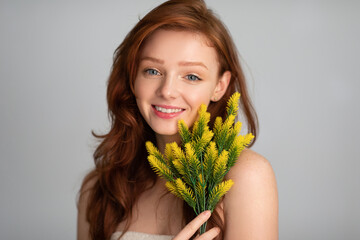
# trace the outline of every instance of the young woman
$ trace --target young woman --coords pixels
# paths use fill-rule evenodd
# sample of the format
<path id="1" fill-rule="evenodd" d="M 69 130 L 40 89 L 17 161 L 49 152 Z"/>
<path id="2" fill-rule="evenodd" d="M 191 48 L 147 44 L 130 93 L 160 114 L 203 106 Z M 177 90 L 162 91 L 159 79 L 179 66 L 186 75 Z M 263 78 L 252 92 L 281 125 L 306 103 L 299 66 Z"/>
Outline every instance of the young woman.
<path id="1" fill-rule="evenodd" d="M 177 126 L 178 120 L 183 119 L 189 127 L 195 121 L 200 104 L 207 104 L 211 116 L 210 127 L 216 116 L 225 117 L 225 109 L 228 98 L 236 91 L 241 93 L 240 108 L 247 124 L 249 132 L 256 136 L 257 128 L 257 118 L 249 98 L 243 73 L 240 66 L 235 47 L 228 32 L 222 23 L 206 6 L 202 0 L 172 0 L 162 4 L 147 14 L 131 31 L 116 51 L 112 70 L 108 83 L 107 98 L 112 129 L 106 134 L 98 137 L 102 141 L 94 153 L 95 167 L 85 178 L 80 193 L 78 212 L 78 239 L 171 239 L 182 240 L 194 238 L 201 239 L 278 239 L 278 207 L 276 183 L 273 171 L 267 160 L 258 154 L 248 149 L 244 150 L 226 177 L 234 180 L 234 185 L 218 205 L 213 213 L 206 211 L 196 217 L 191 209 L 183 201 L 168 193 L 164 185 L 165 181 L 157 177 L 148 164 L 145 142 L 151 140 L 163 152 L 166 143 L 175 141 L 180 143 Z M 209 219 L 207 232 L 197 237 L 197 229 Z"/>

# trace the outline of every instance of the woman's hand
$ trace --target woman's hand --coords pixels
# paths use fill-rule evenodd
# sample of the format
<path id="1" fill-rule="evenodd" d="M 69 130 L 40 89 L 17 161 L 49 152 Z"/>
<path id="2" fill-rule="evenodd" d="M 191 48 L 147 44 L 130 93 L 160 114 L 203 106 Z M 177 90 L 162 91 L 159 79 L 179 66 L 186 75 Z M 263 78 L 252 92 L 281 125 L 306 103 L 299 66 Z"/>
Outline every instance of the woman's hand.
<path id="1" fill-rule="evenodd" d="M 187 240 L 191 238 L 196 231 L 198 231 L 202 224 L 203 224 L 208 220 L 211 215 L 211 213 L 208 209 L 207 211 L 205 211 L 200 214 L 184 227 L 173 239 L 174 240 Z M 208 240 L 213 239 L 218 235 L 220 231 L 219 228 L 215 227 L 198 236 L 194 239 L 201 240 Z"/>

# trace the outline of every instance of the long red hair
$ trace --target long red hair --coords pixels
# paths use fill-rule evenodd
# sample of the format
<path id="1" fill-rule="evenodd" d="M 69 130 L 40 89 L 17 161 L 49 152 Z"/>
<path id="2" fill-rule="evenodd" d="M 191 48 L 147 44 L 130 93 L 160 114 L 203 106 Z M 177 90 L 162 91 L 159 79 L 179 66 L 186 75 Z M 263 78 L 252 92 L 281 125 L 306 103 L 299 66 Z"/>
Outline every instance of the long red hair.
<path id="1" fill-rule="evenodd" d="M 212 124 L 216 116 L 226 117 L 226 103 L 229 97 L 236 91 L 241 92 L 240 109 L 244 116 L 249 131 L 256 137 L 258 124 L 257 117 L 249 97 L 243 72 L 240 65 L 236 48 L 226 28 L 218 18 L 206 6 L 203 0 L 170 0 L 158 6 L 151 11 L 137 23 L 114 53 L 114 60 L 111 73 L 108 82 L 107 93 L 108 113 L 111 124 L 111 130 L 106 134 L 102 135 L 92 134 L 101 141 L 94 154 L 95 168 L 85 178 L 79 195 L 88 190 L 87 220 L 90 225 L 90 234 L 93 239 L 109 239 L 120 222 L 126 220 L 127 224 L 124 231 L 128 229 L 133 206 L 140 195 L 149 185 L 149 183 L 155 184 L 156 178 L 146 159 L 147 155 L 145 147 L 145 140 L 156 142 L 154 133 L 142 117 L 138 109 L 134 95 L 134 81 L 136 77 L 140 52 L 147 38 L 157 29 L 183 30 L 201 34 L 207 38 L 209 44 L 216 50 L 220 67 L 219 76 L 226 71 L 231 71 L 231 79 L 227 90 L 221 101 L 209 103 L 208 110 L 212 116 L 210 124 Z M 214 212 L 209 222 L 209 226 L 219 226 L 222 230 L 221 236 L 223 236 L 224 225 L 218 213 Z M 183 211 L 185 224 L 195 217 L 192 209 L 184 204 Z M 84 189 L 90 181 L 94 182 L 89 189 Z"/>

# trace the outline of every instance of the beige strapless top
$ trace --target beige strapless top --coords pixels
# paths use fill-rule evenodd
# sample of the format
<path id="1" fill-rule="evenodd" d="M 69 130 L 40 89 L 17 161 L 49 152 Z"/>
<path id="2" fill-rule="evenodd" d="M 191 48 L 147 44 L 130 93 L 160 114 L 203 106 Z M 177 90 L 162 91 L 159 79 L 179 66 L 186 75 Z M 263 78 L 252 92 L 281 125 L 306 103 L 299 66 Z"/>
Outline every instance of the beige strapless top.
<path id="1" fill-rule="evenodd" d="M 128 232 L 125 233 L 121 239 L 122 240 L 170 240 L 175 236 L 169 235 L 161 235 L 149 234 L 145 233 L 128 231 Z M 118 231 L 113 233 L 110 240 L 119 240 L 119 238 L 122 232 Z"/>

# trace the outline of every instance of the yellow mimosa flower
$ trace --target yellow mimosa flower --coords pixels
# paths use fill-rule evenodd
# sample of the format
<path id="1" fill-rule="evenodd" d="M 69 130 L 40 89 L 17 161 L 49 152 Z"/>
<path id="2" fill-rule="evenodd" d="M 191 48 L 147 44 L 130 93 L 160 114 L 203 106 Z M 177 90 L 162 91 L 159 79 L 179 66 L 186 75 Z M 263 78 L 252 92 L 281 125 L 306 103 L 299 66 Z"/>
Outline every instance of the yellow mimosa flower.
<path id="1" fill-rule="evenodd" d="M 215 179 L 217 179 L 222 177 L 226 170 L 228 159 L 228 151 L 224 150 L 223 150 L 218 158 L 215 162 L 214 170 L 213 175 Z"/>
<path id="2" fill-rule="evenodd" d="M 187 185 L 179 178 L 175 181 L 177 189 L 177 190 L 185 201 L 192 207 L 194 208 L 196 204 L 196 200 L 194 197 L 193 191 L 189 188 L 185 186 Z"/>
<path id="3" fill-rule="evenodd" d="M 172 182 L 167 181 L 165 184 L 165 185 L 169 191 L 175 195 L 176 196 L 180 198 L 181 198 L 181 194 L 177 191 L 176 185 Z"/>
<path id="4" fill-rule="evenodd" d="M 146 147 L 149 153 L 148 160 L 152 169 L 161 177 L 167 179 L 166 186 L 169 191 L 186 202 L 193 208 L 196 214 L 208 209 L 212 211 L 223 195 L 229 191 L 234 182 L 231 180 L 223 181 L 226 174 L 235 163 L 241 152 L 244 148 L 250 144 L 254 136 L 250 133 L 244 136 L 239 135 L 242 126 L 241 122 L 235 122 L 235 118 L 237 114 L 240 94 L 236 93 L 229 98 L 226 110 L 228 114 L 224 120 L 218 116 L 215 120 L 213 129 L 209 129 L 210 115 L 207 111 L 207 106 L 203 104 L 199 108 L 197 120 L 194 123 L 190 131 L 184 120 L 179 120 L 178 125 L 179 133 L 182 141 L 180 146 L 175 142 L 166 144 L 164 152 L 165 158 L 161 153 L 151 142 L 146 142 Z"/>
<path id="5" fill-rule="evenodd" d="M 164 164 L 157 158 L 153 155 L 149 155 L 148 158 L 149 163 L 152 168 L 160 177 L 164 177 L 169 180 L 172 180 L 172 173 L 168 167 Z"/>
<path id="6" fill-rule="evenodd" d="M 237 115 L 238 107 L 238 103 L 240 98 L 240 94 L 238 92 L 234 93 L 229 99 L 228 102 L 227 111 L 228 115 L 232 115 L 236 116 Z"/>

